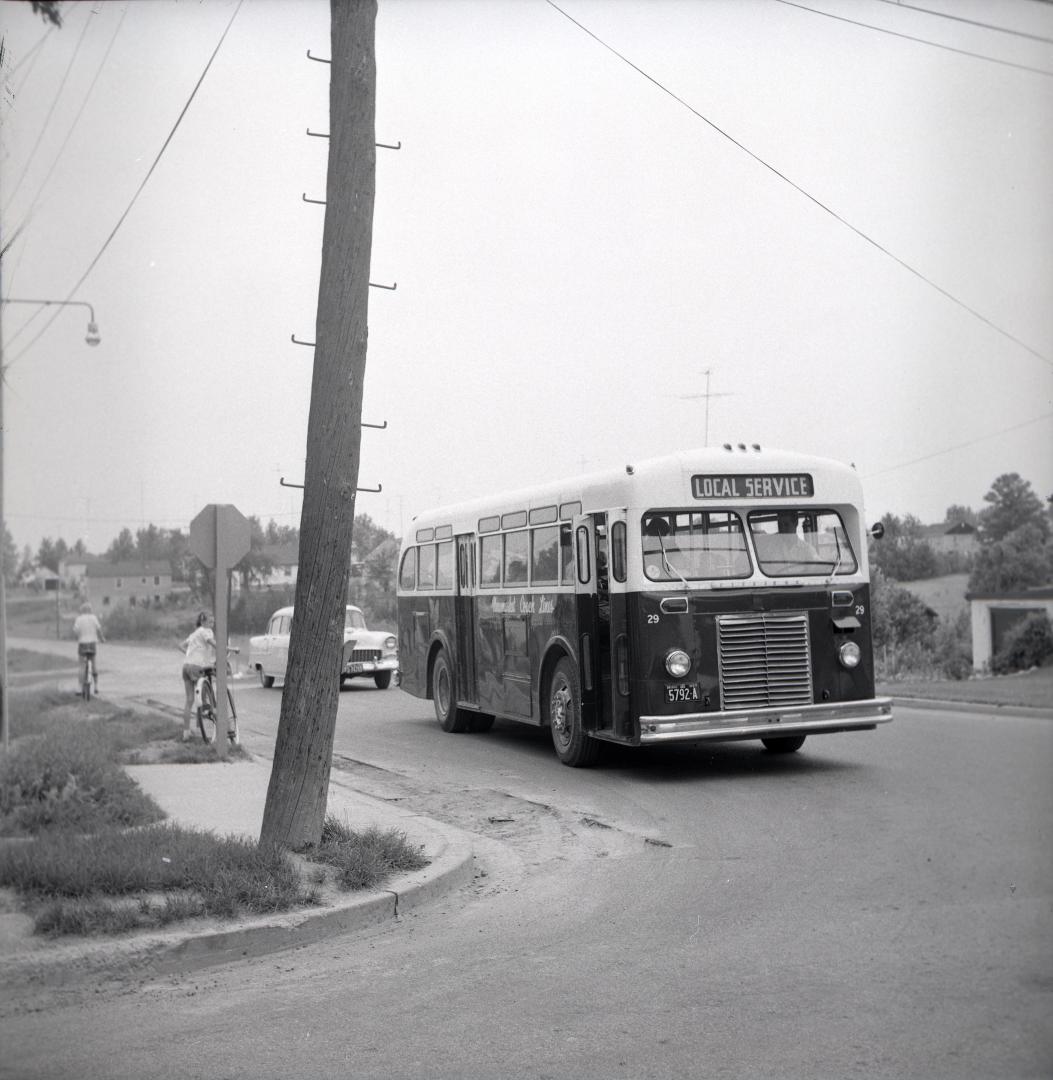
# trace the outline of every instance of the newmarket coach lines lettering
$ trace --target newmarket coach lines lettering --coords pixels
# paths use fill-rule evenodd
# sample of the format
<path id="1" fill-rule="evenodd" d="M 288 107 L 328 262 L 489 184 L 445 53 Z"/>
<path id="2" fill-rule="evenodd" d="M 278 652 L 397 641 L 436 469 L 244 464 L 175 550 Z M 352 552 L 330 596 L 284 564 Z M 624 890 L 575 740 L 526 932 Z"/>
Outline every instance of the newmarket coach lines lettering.
<path id="1" fill-rule="evenodd" d="M 711 475 L 693 475 L 692 480 L 692 492 L 695 499 L 745 499 L 768 498 L 811 498 L 814 494 L 812 475 L 806 474 L 772 474 L 750 475 L 733 474 Z"/>

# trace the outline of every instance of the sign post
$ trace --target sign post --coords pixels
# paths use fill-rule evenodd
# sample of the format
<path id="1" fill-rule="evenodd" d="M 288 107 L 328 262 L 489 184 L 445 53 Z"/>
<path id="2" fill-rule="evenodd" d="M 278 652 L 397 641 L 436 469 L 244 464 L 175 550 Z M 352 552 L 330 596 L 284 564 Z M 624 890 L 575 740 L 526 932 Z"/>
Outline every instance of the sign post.
<path id="1" fill-rule="evenodd" d="M 231 504 L 209 504 L 191 521 L 188 547 L 207 569 L 215 569 L 213 607 L 216 622 L 217 682 L 216 750 L 219 757 L 225 757 L 227 752 L 227 665 L 229 570 L 251 550 L 251 527 L 249 521 Z"/>

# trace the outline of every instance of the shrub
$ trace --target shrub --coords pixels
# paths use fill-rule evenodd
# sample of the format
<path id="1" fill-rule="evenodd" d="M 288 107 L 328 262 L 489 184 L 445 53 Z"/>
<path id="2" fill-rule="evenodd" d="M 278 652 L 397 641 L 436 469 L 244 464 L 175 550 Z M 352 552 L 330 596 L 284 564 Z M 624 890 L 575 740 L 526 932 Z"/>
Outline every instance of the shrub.
<path id="1" fill-rule="evenodd" d="M 968 611 L 962 611 L 953 622 L 941 624 L 937 629 L 935 637 L 935 659 L 941 673 L 946 678 L 960 680 L 968 678 L 972 672 L 971 618 Z"/>
<path id="2" fill-rule="evenodd" d="M 992 671 L 996 674 L 1005 674 L 1016 671 L 1021 671 L 1045 664 L 1053 657 L 1053 626 L 1045 613 L 1033 613 L 1023 620 L 1009 632 L 1002 647 L 992 660 Z"/>
<path id="3" fill-rule="evenodd" d="M 294 588 L 290 586 L 277 589 L 260 591 L 240 591 L 231 607 L 228 625 L 230 632 L 244 634 L 259 634 L 263 632 L 272 614 L 280 608 L 293 605 Z"/>
<path id="4" fill-rule="evenodd" d="M 147 607 L 127 605 L 108 609 L 103 618 L 104 636 L 111 640 L 146 640 L 167 634 L 168 629 L 157 613 Z"/>

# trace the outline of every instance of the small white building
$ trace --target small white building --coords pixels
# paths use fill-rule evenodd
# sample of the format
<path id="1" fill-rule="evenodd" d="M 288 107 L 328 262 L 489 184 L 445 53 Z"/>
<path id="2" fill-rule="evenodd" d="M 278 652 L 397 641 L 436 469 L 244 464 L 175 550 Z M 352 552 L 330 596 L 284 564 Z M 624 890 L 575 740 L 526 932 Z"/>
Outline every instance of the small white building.
<path id="1" fill-rule="evenodd" d="M 1053 585 L 1001 593 L 985 593 L 967 594 L 966 599 L 970 602 L 971 618 L 973 669 L 979 672 L 989 669 L 993 657 L 1000 649 L 1010 631 L 1031 614 L 1044 612 L 1053 622 Z"/>

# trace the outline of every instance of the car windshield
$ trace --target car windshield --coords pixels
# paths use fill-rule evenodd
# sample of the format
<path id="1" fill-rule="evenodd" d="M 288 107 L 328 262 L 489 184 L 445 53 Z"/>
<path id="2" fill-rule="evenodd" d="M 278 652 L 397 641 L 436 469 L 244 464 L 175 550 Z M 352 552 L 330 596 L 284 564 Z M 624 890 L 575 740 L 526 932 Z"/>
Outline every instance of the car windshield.
<path id="1" fill-rule="evenodd" d="M 855 573 L 857 563 L 841 518 L 837 512 L 830 510 L 815 510 L 783 509 L 754 511 L 749 514 L 749 526 L 760 569 L 768 576 L 779 577 L 816 576 Z"/>
<path id="2" fill-rule="evenodd" d="M 363 615 L 360 610 L 352 608 L 347 608 L 345 615 L 345 629 L 366 629 L 366 623 Z"/>
<path id="3" fill-rule="evenodd" d="M 645 575 L 649 580 L 658 581 L 740 578 L 751 576 L 751 565 L 741 520 L 736 513 L 717 511 L 648 511 L 642 518 L 642 545 Z"/>

